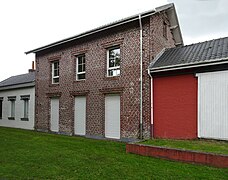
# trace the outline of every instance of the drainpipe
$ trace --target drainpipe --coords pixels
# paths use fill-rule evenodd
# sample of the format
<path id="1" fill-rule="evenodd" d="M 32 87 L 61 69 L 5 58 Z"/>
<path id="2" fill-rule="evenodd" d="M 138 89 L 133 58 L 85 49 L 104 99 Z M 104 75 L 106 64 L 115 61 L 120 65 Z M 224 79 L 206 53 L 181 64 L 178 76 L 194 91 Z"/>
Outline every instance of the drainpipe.
<path id="1" fill-rule="evenodd" d="M 140 139 L 143 139 L 143 119 L 142 114 L 143 116 L 142 105 L 142 88 L 143 84 L 142 77 L 143 70 L 141 69 L 143 69 L 142 64 L 143 56 L 142 58 L 143 53 L 142 50 L 143 52 L 142 41 L 142 27 L 141 14 L 139 14 L 139 18 L 140 32 Z"/>
<path id="2" fill-rule="evenodd" d="M 148 67 L 148 75 L 150 76 L 151 84 L 151 138 L 153 138 L 154 129 L 153 122 L 153 79 L 150 73 L 150 69 Z"/>

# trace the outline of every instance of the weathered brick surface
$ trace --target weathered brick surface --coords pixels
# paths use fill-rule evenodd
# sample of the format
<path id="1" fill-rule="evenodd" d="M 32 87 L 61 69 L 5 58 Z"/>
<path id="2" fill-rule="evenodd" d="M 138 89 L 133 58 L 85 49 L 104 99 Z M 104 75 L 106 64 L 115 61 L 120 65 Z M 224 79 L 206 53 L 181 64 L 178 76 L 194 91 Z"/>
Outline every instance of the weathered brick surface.
<path id="1" fill-rule="evenodd" d="M 140 100 L 140 45 L 139 22 L 135 21 L 115 28 L 97 33 L 88 37 L 37 53 L 36 58 L 37 73 L 36 80 L 36 129 L 50 130 L 50 97 L 59 96 L 60 100 L 60 105 L 59 109 L 60 113 L 59 119 L 60 127 L 60 132 L 74 134 L 74 96 L 85 94 L 87 98 L 86 117 L 86 134 L 104 136 L 105 118 L 105 94 L 109 93 L 118 92 L 121 97 L 121 138 L 138 138 L 139 132 Z M 150 78 L 146 71 L 152 58 L 165 47 L 169 47 L 174 46 L 174 41 L 171 32 L 168 32 L 168 38 L 163 37 L 162 30 L 163 20 L 167 18 L 165 14 L 160 13 L 147 18 L 143 20 L 143 109 L 144 135 L 145 139 L 150 137 L 150 124 L 151 114 L 150 103 L 151 95 L 150 86 L 151 88 Z M 120 77 L 110 78 L 106 77 L 106 62 L 107 60 L 106 49 L 115 45 L 119 45 L 121 52 L 121 73 Z M 86 81 L 75 81 L 75 55 L 85 53 L 86 61 Z M 60 67 L 60 81 L 59 85 L 51 85 L 51 61 L 59 59 Z"/>
<path id="2" fill-rule="evenodd" d="M 154 146 L 139 144 L 127 144 L 126 147 L 126 152 L 128 153 L 132 153 L 144 156 L 148 156 L 161 158 L 178 161 L 186 162 L 191 163 L 195 163 L 208 165 L 217 167 L 226 168 L 228 167 L 228 156 L 226 155 L 216 154 L 210 153 L 206 153 L 194 151 L 177 149 L 171 148 Z"/>

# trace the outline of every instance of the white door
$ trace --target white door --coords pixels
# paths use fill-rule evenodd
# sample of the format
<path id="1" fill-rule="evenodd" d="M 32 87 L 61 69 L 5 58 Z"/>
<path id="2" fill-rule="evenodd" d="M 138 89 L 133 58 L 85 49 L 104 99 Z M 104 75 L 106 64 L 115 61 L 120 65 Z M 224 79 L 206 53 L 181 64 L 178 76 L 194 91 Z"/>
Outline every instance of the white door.
<path id="1" fill-rule="evenodd" d="M 226 139 L 227 141 L 228 137 L 228 71 L 221 71 L 217 72 L 203 73 L 197 74 L 198 78 L 198 136 L 201 138 Z"/>
<path id="2" fill-rule="evenodd" d="M 86 97 L 84 96 L 78 96 L 80 97 L 75 97 L 75 104 L 74 125 L 75 134 L 80 135 L 85 135 L 86 133 Z"/>
<path id="3" fill-rule="evenodd" d="M 106 95 L 105 98 L 105 137 L 109 138 L 120 139 L 120 96 L 118 95 Z"/>
<path id="4" fill-rule="evenodd" d="M 50 126 L 50 130 L 54 132 L 58 132 L 59 130 L 59 98 L 51 98 L 51 115 Z"/>

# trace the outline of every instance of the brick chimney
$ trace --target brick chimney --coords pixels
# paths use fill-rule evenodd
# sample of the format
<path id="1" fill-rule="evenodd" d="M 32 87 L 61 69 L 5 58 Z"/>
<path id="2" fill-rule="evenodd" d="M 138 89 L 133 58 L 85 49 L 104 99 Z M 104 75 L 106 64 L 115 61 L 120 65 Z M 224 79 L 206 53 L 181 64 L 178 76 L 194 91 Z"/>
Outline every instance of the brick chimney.
<path id="1" fill-rule="evenodd" d="M 29 73 L 34 72 L 35 72 L 35 64 L 33 60 L 32 63 L 32 69 L 29 69 L 28 71 Z"/>

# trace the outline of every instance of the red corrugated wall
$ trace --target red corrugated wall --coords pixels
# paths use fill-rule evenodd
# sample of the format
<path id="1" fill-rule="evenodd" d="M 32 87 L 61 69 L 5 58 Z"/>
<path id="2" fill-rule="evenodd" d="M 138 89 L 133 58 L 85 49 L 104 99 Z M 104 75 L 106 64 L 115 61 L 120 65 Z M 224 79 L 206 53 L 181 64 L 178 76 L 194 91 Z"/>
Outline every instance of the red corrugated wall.
<path id="1" fill-rule="evenodd" d="M 197 78 L 192 74 L 187 75 L 180 75 L 164 77 L 157 77 L 153 78 L 153 100 L 154 106 L 153 104 L 154 110 L 154 137 L 157 138 L 183 139 L 192 139 L 197 138 Z"/>

